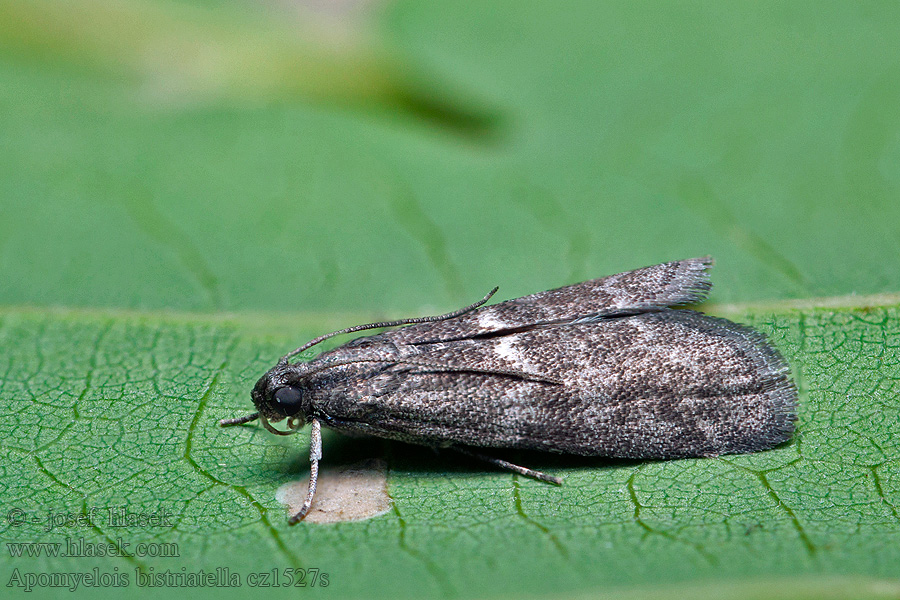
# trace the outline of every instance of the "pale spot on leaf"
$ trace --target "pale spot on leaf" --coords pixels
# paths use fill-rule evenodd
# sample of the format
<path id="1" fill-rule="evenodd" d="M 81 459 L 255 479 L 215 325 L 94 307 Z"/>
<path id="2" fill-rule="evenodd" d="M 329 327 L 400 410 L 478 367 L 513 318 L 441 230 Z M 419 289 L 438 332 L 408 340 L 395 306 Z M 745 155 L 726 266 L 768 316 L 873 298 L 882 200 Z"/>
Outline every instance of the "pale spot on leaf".
<path id="1" fill-rule="evenodd" d="M 391 500 L 387 493 L 386 466 L 383 460 L 374 459 L 320 471 L 316 493 L 310 510 L 303 522 L 328 523 L 363 520 L 384 514 L 390 510 Z M 302 505 L 307 493 L 308 480 L 305 476 L 302 480 L 291 482 L 280 487 L 276 493 L 276 499 L 286 507 L 289 515 L 296 513 Z"/>

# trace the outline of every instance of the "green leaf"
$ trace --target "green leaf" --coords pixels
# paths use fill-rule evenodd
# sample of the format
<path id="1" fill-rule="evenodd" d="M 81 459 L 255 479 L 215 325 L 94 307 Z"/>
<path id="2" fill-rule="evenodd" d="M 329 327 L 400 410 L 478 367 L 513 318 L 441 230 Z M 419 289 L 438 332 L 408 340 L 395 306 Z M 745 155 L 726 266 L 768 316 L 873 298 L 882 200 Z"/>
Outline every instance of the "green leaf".
<path id="1" fill-rule="evenodd" d="M 0 552 L 0 575 L 11 590 L 28 577 L 67 573 L 128 574 L 132 591 L 170 596 L 175 586 L 137 587 L 136 574 L 210 572 L 241 577 L 241 589 L 189 588 L 202 597 L 248 592 L 251 573 L 318 568 L 329 575 L 329 586 L 312 592 L 343 597 L 594 597 L 875 598 L 900 596 L 898 433 L 900 185 L 900 47 L 893 43 L 900 18 L 895 4 L 798 2 L 650 4 L 402 1 L 373 16 L 350 15 L 337 31 L 268 3 L 147 0 L 0 0 L 0 404 L 3 410 L 0 481 L 2 543 L 125 543 L 179 556 L 78 557 L 16 556 L 8 544 Z M 385 316 L 432 314 L 469 303 L 499 283 L 503 299 L 666 260 L 709 254 L 717 257 L 711 311 L 758 326 L 786 354 L 801 390 L 800 424 L 792 443 L 766 453 L 717 459 L 630 463 L 528 455 L 518 457 L 567 480 L 558 488 L 399 444 L 325 435 L 325 466 L 379 457 L 386 461 L 393 512 L 367 521 L 290 527 L 275 494 L 280 485 L 305 478 L 308 434 L 280 439 L 254 427 L 221 430 L 214 422 L 250 411 L 249 387 L 278 356 L 317 334 Z M 120 527 L 95 517 L 123 505 L 131 514 L 156 513 L 165 523 Z M 92 588 L 82 580 L 77 594 L 120 595 L 117 587 Z M 45 532 L 48 513 L 73 523 Z"/>
<path id="2" fill-rule="evenodd" d="M 76 2 L 0 0 L 0 42 L 10 50 L 0 58 L 0 195 L 2 202 L 0 277 L 0 303 L 131 308 L 324 312 L 402 310 L 463 305 L 496 285 L 511 296 L 670 259 L 711 254 L 719 261 L 714 299 L 721 302 L 893 292 L 900 289 L 900 273 L 892 259 L 900 246 L 900 152 L 897 63 L 900 49 L 890 45 L 900 9 L 892 4 L 753 3 L 752 7 L 693 2 L 647 10 L 626 4 L 493 2 L 428 4 L 405 1 L 385 18 L 384 52 L 356 46 L 332 56 L 333 71 L 346 72 L 370 55 L 403 57 L 366 63 L 369 77 L 390 82 L 376 95 L 333 86 L 306 70 L 309 40 L 282 21 L 145 0 L 84 0 Z M 447 98 L 448 110 L 396 99 L 410 96 Z M 271 72 L 272 54 L 283 56 L 288 66 Z"/>
<path id="3" fill-rule="evenodd" d="M 7 582 L 13 570 L 50 573 L 118 568 L 136 581 L 135 567 L 149 573 L 229 569 L 247 586 L 250 573 L 313 567 L 329 573 L 328 591 L 343 597 L 371 597 L 567 595 L 586 590 L 628 590 L 641 596 L 663 582 L 694 595 L 781 598 L 840 592 L 839 596 L 890 597 L 897 594 L 898 523 L 900 409 L 896 401 L 900 364 L 900 306 L 834 309 L 747 309 L 740 318 L 766 332 L 794 366 L 802 400 L 798 433 L 789 445 L 753 455 L 663 462 L 619 462 L 530 455 L 528 460 L 566 479 L 560 488 L 398 444 L 325 435 L 324 462 L 333 466 L 376 455 L 387 460 L 393 511 L 370 521 L 289 527 L 285 510 L 274 498 L 277 487 L 305 476 L 308 435 L 283 440 L 254 427 L 222 430 L 215 420 L 249 411 L 248 391 L 255 379 L 294 338 L 313 335 L 314 329 L 296 320 L 283 320 L 276 338 L 270 327 L 248 318 L 6 310 L 0 316 L 0 367 L 3 373 L 3 477 L 4 510 L 20 509 L 38 522 L 3 526 L 4 542 L 116 542 L 178 551 L 178 558 L 143 556 L 111 559 L 3 557 Z M 122 505 L 131 513 L 171 513 L 169 526 L 113 527 L 106 511 Z M 61 526 L 47 532 L 47 513 L 94 516 L 91 526 Z"/>

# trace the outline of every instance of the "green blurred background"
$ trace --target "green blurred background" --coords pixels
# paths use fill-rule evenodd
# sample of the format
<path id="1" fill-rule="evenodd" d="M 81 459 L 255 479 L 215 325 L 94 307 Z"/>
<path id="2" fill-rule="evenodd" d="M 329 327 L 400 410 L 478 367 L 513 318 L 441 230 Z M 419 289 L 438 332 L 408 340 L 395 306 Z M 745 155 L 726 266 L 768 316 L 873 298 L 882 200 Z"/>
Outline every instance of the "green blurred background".
<path id="1" fill-rule="evenodd" d="M 893 2 L 607 2 L 280 0 L 0 0 L 0 383 L 3 499 L 11 505 L 72 510 L 125 503 L 136 509 L 175 508 L 180 522 L 169 531 L 87 531 L 88 540 L 177 540 L 185 558 L 135 561 L 29 560 L 0 555 L 5 571 L 159 568 L 323 568 L 332 574 L 331 594 L 346 597 L 486 597 L 559 596 L 759 598 L 898 597 L 900 565 L 898 526 L 900 287 L 900 4 Z M 706 255 L 715 256 L 713 308 L 763 329 L 791 362 L 801 393 L 800 431 L 790 445 L 767 453 L 716 460 L 597 464 L 550 457 L 545 464 L 567 482 L 559 489 L 395 445 L 326 438 L 326 463 L 385 456 L 394 512 L 364 523 L 288 528 L 273 490 L 307 468 L 303 441 L 276 439 L 249 428 L 220 431 L 214 420 L 247 411 L 249 386 L 283 351 L 328 330 L 386 316 L 412 316 L 455 309 L 500 284 L 499 300 L 667 260 Z M 59 535 L 0 525 L 2 540 L 59 541 Z M 206 589 L 196 597 L 220 597 L 222 590 Z"/>
<path id="2" fill-rule="evenodd" d="M 711 254 L 718 260 L 713 301 L 726 302 L 889 292 L 900 290 L 900 204 L 896 190 L 900 182 L 900 44 L 896 44 L 900 5 L 890 2 L 686 2 L 641 4 L 617 2 L 358 2 L 87 0 L 1 0 L 0 5 L 0 243 L 0 303 L 203 311 L 418 312 L 468 303 L 496 284 L 509 297 L 665 260 Z"/>

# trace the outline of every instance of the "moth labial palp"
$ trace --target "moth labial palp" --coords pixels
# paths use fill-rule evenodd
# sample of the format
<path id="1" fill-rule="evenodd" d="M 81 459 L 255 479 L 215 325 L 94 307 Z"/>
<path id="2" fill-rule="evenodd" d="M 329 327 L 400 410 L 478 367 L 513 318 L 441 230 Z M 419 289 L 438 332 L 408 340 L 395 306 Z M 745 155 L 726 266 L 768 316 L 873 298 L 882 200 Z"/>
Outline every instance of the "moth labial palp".
<path id="1" fill-rule="evenodd" d="M 259 419 L 268 430 L 285 436 L 298 430 L 308 421 L 312 425 L 310 489 L 302 509 L 288 521 L 293 524 L 304 518 L 314 498 L 321 448 L 320 427 L 438 447 L 448 447 L 520 474 L 557 484 L 558 478 L 479 453 L 474 448 L 511 448 L 614 458 L 667 459 L 753 452 L 773 447 L 791 438 L 796 420 L 797 394 L 784 359 L 762 334 L 746 326 L 677 307 L 702 301 L 711 287 L 707 271 L 713 259 L 706 257 L 663 263 L 483 307 L 497 288 L 477 303 L 445 315 L 360 325 L 322 336 L 286 355 L 260 378 L 250 393 L 258 413 L 219 422 L 224 427 Z M 294 356 L 331 336 L 371 329 L 404 326 L 358 339 L 323 353 L 308 362 L 290 362 Z M 273 424 L 287 419 L 288 430 L 276 429 Z"/>

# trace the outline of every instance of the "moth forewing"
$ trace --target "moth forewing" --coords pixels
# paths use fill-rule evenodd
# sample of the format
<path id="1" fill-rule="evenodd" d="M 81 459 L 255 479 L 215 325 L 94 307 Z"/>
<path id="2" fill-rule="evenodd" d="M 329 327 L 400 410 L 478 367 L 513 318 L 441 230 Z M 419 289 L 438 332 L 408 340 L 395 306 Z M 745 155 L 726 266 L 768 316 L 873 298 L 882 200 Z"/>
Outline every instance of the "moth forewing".
<path id="1" fill-rule="evenodd" d="M 393 332 L 392 340 L 396 343 L 421 343 L 471 338 L 518 328 L 573 321 L 578 319 L 629 314 L 666 307 L 697 303 L 705 299 L 711 287 L 707 269 L 714 263 L 709 256 L 665 263 L 571 285 L 510 300 L 470 311 L 453 319 L 430 324 L 414 325 Z"/>
<path id="2" fill-rule="evenodd" d="M 383 366 L 377 376 L 369 374 L 358 385 L 361 389 L 378 379 L 380 388 L 368 387 L 364 425 L 357 422 L 359 402 L 342 391 L 321 399 L 322 410 L 330 415 L 353 415 L 348 419 L 333 418 L 329 426 L 437 446 L 456 445 L 533 449 L 584 455 L 638 458 L 670 458 L 743 452 L 783 441 L 791 429 L 794 391 L 779 355 L 753 348 L 759 336 L 736 324 L 687 311 L 666 310 L 588 323 L 543 326 L 502 336 L 437 343 L 416 348 L 417 361 L 439 367 L 407 367 L 401 362 Z M 770 432 L 772 439 L 761 439 L 759 429 Z"/>
<path id="3" fill-rule="evenodd" d="M 519 448 L 593 456 L 664 459 L 748 452 L 770 448 L 790 438 L 796 418 L 796 392 L 784 360 L 759 332 L 729 321 L 670 307 L 703 300 L 711 287 L 706 271 L 713 262 L 709 257 L 661 264 L 482 307 L 481 302 L 443 316 L 381 323 L 372 326 L 411 324 L 403 328 L 356 339 L 304 363 L 281 361 L 261 378 L 251 394 L 259 413 L 220 422 L 225 426 L 260 418 L 266 426 L 288 417 L 290 423 L 312 422 L 310 488 L 304 508 L 289 521 L 300 521 L 313 500 L 321 448 L 318 426 L 439 447 L 454 448 L 520 474 L 558 483 L 557 478 L 474 452 L 471 448 Z"/>

